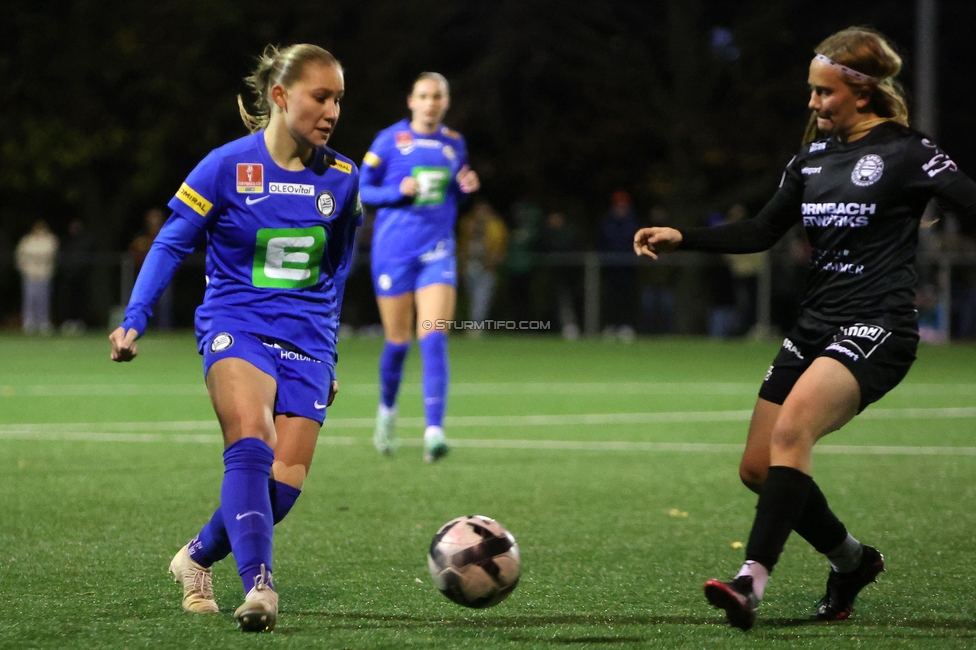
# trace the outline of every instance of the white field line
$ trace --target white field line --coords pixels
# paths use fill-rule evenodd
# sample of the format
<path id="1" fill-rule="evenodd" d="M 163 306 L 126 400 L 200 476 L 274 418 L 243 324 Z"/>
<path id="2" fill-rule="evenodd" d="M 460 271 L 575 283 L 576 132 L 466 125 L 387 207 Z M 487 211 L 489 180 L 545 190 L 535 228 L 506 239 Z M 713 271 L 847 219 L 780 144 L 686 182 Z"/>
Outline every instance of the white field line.
<path id="1" fill-rule="evenodd" d="M 452 446 L 462 448 L 611 452 L 640 452 L 741 453 L 742 444 L 602 441 L 517 440 L 502 440 L 456 439 L 451 441 Z M 5 431 L 0 433 L 0 440 L 62 441 L 125 443 L 153 443 L 208 444 L 216 446 L 220 439 L 214 434 L 164 434 L 152 433 L 136 434 L 97 432 L 25 432 Z M 818 454 L 868 455 L 945 456 L 976 456 L 976 447 L 867 446 L 835 445 L 826 444 L 818 447 Z M 372 442 L 365 438 L 321 436 L 318 445 L 350 446 Z M 423 438 L 408 438 L 400 440 L 405 446 L 420 447 L 423 443 Z"/>
<path id="2" fill-rule="evenodd" d="M 759 387 L 758 382 L 701 383 L 583 382 L 542 382 L 452 383 L 449 393 L 454 396 L 511 395 L 757 395 Z M 80 397 L 115 396 L 123 392 L 128 396 L 160 395 L 177 396 L 206 396 L 207 392 L 203 382 L 188 384 L 127 384 L 117 383 L 87 384 L 50 384 L 24 385 L 4 383 L 0 379 L 0 397 Z M 895 395 L 930 396 L 976 396 L 976 383 L 970 384 L 903 384 L 895 390 Z M 374 396 L 378 391 L 376 383 L 342 385 L 340 381 L 340 394 L 360 396 Z M 421 390 L 420 384 L 403 384 L 400 394 L 419 395 Z"/>
<path id="3" fill-rule="evenodd" d="M 218 425 L 213 420 L 195 421 L 107 423 L 36 423 L 0 425 L 0 440 L 45 440 L 54 441 L 218 443 Z M 748 422 L 750 411 L 736 411 L 594 414 L 567 415 L 485 416 L 463 416 L 446 419 L 446 427 L 476 427 L 627 424 L 697 422 Z M 457 439 L 452 442 L 456 447 L 593 451 L 740 452 L 741 444 L 624 442 L 618 441 L 493 440 Z M 858 446 L 825 444 L 818 447 L 820 453 L 888 455 L 976 455 L 976 447 Z M 976 408 L 946 408 L 942 409 L 876 409 L 867 411 L 859 417 L 876 420 L 945 419 L 976 418 Z M 326 421 L 326 429 L 370 428 L 375 424 L 373 418 L 337 418 Z M 350 445 L 362 442 L 361 438 L 326 436 L 320 437 L 319 444 Z M 423 425 L 423 418 L 400 418 L 400 425 L 418 427 Z M 403 439 L 405 445 L 420 446 L 422 439 Z M 187 432 L 208 431 L 204 434 L 160 432 Z"/>
<path id="4" fill-rule="evenodd" d="M 591 425 L 724 422 L 748 422 L 751 416 L 750 410 L 731 410 L 727 411 L 692 411 L 636 413 L 484 416 L 448 416 L 444 425 L 449 428 L 478 427 L 586 426 Z M 86 423 L 33 423 L 0 425 L 0 435 L 25 435 L 31 433 L 62 433 L 79 432 L 96 433 L 119 432 L 196 431 L 217 431 L 217 422 L 212 420 L 191 421 Z M 857 419 L 884 420 L 947 419 L 965 419 L 976 418 L 976 407 L 941 408 L 867 409 Z M 374 418 L 328 418 L 325 424 L 326 433 L 333 429 L 369 429 L 375 426 Z M 425 423 L 423 418 L 415 417 L 398 418 L 398 424 L 404 427 L 422 427 Z"/>

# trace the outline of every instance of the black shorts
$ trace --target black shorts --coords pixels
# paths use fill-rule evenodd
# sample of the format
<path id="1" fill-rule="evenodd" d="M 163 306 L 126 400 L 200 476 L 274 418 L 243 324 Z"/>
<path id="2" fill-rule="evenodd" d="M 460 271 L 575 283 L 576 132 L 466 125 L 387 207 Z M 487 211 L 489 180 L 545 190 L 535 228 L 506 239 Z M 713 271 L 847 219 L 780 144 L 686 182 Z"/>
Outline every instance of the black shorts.
<path id="1" fill-rule="evenodd" d="M 783 404 L 798 379 L 817 357 L 829 357 L 842 363 L 854 376 L 860 387 L 861 399 L 858 413 L 880 399 L 903 379 L 916 358 L 918 335 L 914 322 L 882 323 L 852 322 L 846 325 L 831 325 L 803 317 L 783 342 L 783 346 L 766 375 L 758 397 L 776 404 Z"/>

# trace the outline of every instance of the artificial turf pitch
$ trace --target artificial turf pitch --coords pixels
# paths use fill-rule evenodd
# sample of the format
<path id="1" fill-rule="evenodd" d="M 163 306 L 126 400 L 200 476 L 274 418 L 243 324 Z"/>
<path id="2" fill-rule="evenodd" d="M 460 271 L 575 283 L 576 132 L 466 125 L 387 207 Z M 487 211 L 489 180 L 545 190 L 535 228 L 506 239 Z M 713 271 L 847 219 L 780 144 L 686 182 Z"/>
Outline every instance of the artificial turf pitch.
<path id="1" fill-rule="evenodd" d="M 169 559 L 207 520 L 216 505 L 222 472 L 220 435 L 203 386 L 199 359 L 190 335 L 148 335 L 131 365 L 113 365 L 105 338 L 39 339 L 0 336 L 0 612 L 0 648 L 229 648 L 265 646 L 305 648 L 564 648 L 581 647 L 738 648 L 963 648 L 976 646 L 975 519 L 976 347 L 925 347 L 902 386 L 817 447 L 814 474 L 835 510 L 858 538 L 883 550 L 888 570 L 861 595 L 851 621 L 824 625 L 810 620 L 828 573 L 823 559 L 794 535 L 768 587 L 757 627 L 748 633 L 732 630 L 701 595 L 705 579 L 731 577 L 742 559 L 756 498 L 736 478 L 739 455 L 756 391 L 778 344 L 674 339 L 641 340 L 631 345 L 600 341 L 566 342 L 550 338 L 451 339 L 452 386 L 447 433 L 457 444 L 447 459 L 433 466 L 420 462 L 419 354 L 411 351 L 401 400 L 401 433 L 406 443 L 392 460 L 377 455 L 371 444 L 379 340 L 341 341 L 340 393 L 327 421 L 304 494 L 275 534 L 275 582 L 282 599 L 277 631 L 270 635 L 242 635 L 231 617 L 243 593 L 231 558 L 214 568 L 220 615 L 196 616 L 181 612 L 179 587 L 165 574 Z M 490 610 L 466 610 L 436 592 L 425 568 L 429 539 L 441 524 L 463 513 L 492 515 L 515 534 L 523 555 L 523 579 L 511 598 Z"/>

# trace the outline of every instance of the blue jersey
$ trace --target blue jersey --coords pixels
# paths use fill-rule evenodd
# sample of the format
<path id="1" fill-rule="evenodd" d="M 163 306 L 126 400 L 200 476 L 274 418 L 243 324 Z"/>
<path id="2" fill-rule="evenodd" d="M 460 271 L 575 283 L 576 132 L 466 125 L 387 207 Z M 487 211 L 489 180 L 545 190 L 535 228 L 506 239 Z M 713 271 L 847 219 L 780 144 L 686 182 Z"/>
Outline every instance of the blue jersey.
<path id="1" fill-rule="evenodd" d="M 196 312 L 196 334 L 201 347 L 210 333 L 226 330 L 244 331 L 286 342 L 312 357 L 333 364 L 343 288 L 350 264 L 356 226 L 362 221 L 358 193 L 358 171 L 353 162 L 324 147 L 316 151 L 311 166 L 298 172 L 279 168 L 267 151 L 262 131 L 215 149 L 193 170 L 169 204 L 174 213 L 154 243 L 160 255 L 185 256 L 202 233 L 206 232 L 206 289 L 203 302 Z M 126 313 L 126 323 L 141 332 L 148 307 L 173 275 L 162 272 L 148 278 L 144 267 Z"/>
<path id="2" fill-rule="evenodd" d="M 360 186 L 363 203 L 377 208 L 372 247 L 372 258 L 387 261 L 408 261 L 435 250 L 452 255 L 455 249 L 454 233 L 458 201 L 462 195 L 456 177 L 461 168 L 467 164 L 467 152 L 464 139 L 460 134 L 442 125 L 432 135 L 419 134 L 411 129 L 409 120 L 405 119 L 379 133 L 364 158 Z M 405 197 L 398 191 L 402 179 L 411 176 L 417 179 L 420 189 L 415 197 Z"/>

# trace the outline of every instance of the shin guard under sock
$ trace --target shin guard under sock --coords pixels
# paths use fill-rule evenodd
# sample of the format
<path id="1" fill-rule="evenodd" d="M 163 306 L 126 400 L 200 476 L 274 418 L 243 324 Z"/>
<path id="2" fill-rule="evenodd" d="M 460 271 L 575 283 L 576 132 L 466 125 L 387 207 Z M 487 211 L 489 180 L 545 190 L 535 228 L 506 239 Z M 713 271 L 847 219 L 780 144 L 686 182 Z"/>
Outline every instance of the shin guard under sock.
<path id="1" fill-rule="evenodd" d="M 446 406 L 449 374 L 448 359 L 448 343 L 447 336 L 442 332 L 435 332 L 426 336 L 419 341 L 422 361 L 422 384 L 427 427 L 442 427 Z"/>
<path id="2" fill-rule="evenodd" d="M 201 531 L 189 544 L 190 555 L 193 560 L 205 567 L 209 567 L 228 556 L 231 551 L 230 541 L 223 520 L 223 513 L 219 506 L 210 520 Z M 300 495 L 301 490 L 287 484 L 276 481 L 270 476 L 268 482 L 269 496 L 271 501 L 273 520 L 275 525 L 285 518 Z"/>
<path id="3" fill-rule="evenodd" d="M 759 499 L 755 518 L 746 550 L 746 559 L 759 562 L 771 571 L 777 562 L 790 533 L 798 520 L 806 503 L 813 481 L 811 477 L 796 469 L 784 466 L 774 466 L 769 468 L 768 476 Z"/>
<path id="4" fill-rule="evenodd" d="M 410 343 L 397 344 L 386 341 L 379 362 L 381 404 L 389 408 L 395 407 L 402 376 L 405 359 L 410 347 Z"/>
<path id="5" fill-rule="evenodd" d="M 254 578 L 260 574 L 262 565 L 270 572 L 272 568 L 273 515 L 268 487 L 268 480 L 275 454 L 266 443 L 256 438 L 243 438 L 227 447 L 224 452 L 225 472 L 221 490 L 221 510 L 227 532 L 246 594 L 255 586 Z"/>

